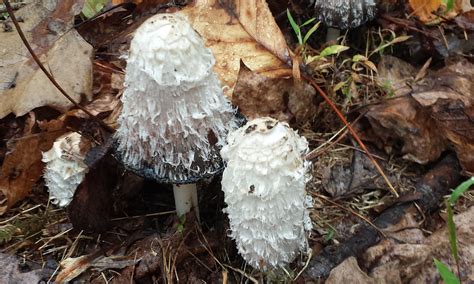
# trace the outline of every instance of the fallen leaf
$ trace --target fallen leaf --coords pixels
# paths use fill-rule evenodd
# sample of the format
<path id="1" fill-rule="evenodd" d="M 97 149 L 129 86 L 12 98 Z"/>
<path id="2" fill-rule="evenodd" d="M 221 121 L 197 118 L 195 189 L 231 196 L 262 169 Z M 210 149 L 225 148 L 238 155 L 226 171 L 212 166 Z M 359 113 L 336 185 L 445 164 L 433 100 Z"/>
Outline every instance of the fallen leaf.
<path id="1" fill-rule="evenodd" d="M 56 131 L 44 132 L 27 136 L 16 140 L 6 156 L 1 168 L 0 175 L 0 215 L 4 214 L 11 207 L 31 194 L 33 187 L 43 174 L 44 165 L 41 161 L 42 156 L 40 152 L 49 150 L 52 146 L 56 138 L 66 132 L 65 128 Z"/>
<path id="2" fill-rule="evenodd" d="M 431 21 L 437 17 L 437 16 L 433 14 L 441 5 L 442 1 L 440 0 L 409 0 L 410 7 L 413 9 L 413 13 L 417 16 L 418 16 L 421 21 L 426 23 L 427 22 Z"/>
<path id="3" fill-rule="evenodd" d="M 378 73 L 376 79 L 379 85 L 384 86 L 389 92 L 396 96 L 403 96 L 409 94 L 411 91 L 411 84 L 414 79 L 413 75 L 417 70 L 410 64 L 393 56 L 383 55 L 377 67 Z"/>
<path id="4" fill-rule="evenodd" d="M 361 262 L 369 272 L 369 276 L 377 283 L 417 283 L 438 282 L 440 278 L 439 274 L 433 262 L 433 257 L 440 259 L 451 267 L 456 266 L 451 256 L 448 234 L 446 226 L 445 226 L 428 237 L 423 239 L 407 240 L 399 242 L 388 239 L 375 246 L 368 249 Z M 472 242 L 474 235 L 474 226 L 472 221 L 474 217 L 474 207 L 472 207 L 465 212 L 455 216 L 456 229 L 457 233 L 458 243 L 460 247 L 460 266 L 463 283 L 471 283 L 474 279 L 474 246 Z"/>
<path id="5" fill-rule="evenodd" d="M 473 31 L 474 31 L 474 10 L 470 10 L 472 11 L 466 12 L 455 18 L 455 22 L 456 22 L 458 26 L 466 30 Z"/>
<path id="6" fill-rule="evenodd" d="M 238 77 L 241 59 L 252 72 L 274 78 L 290 77 L 293 71 L 285 64 L 292 62 L 282 33 L 275 22 L 267 5 L 264 0 L 241 1 L 237 0 L 222 1 L 214 0 L 196 0 L 195 3 L 189 5 L 179 12 L 187 16 L 192 25 L 203 38 L 206 44 L 212 51 L 216 59 L 215 71 L 218 75 L 224 88 L 224 92 L 228 97 L 232 97 L 234 87 Z"/>
<path id="7" fill-rule="evenodd" d="M 79 103 L 83 97 L 89 99 L 92 95 L 92 47 L 82 39 L 72 27 L 75 15 L 79 13 L 83 1 L 66 0 L 57 2 L 56 6 L 50 7 L 37 0 L 17 11 L 15 15 L 23 20 L 20 25 L 30 43 L 42 62 L 68 94 Z M 35 108 L 43 106 L 49 106 L 64 111 L 73 106 L 52 84 L 31 58 L 16 32 L 6 32 L 0 29 L 0 68 L 0 119 L 12 112 L 17 116 L 21 116 Z"/>
<path id="8" fill-rule="evenodd" d="M 141 260 L 128 257 L 120 256 L 109 256 L 99 255 L 97 252 L 92 254 L 86 255 L 74 258 L 68 258 L 60 262 L 62 268 L 55 280 L 55 282 L 60 283 L 65 283 L 71 281 L 85 271 L 90 268 L 94 268 L 100 271 L 110 268 L 111 269 L 120 269 L 132 265 L 134 265 Z"/>
<path id="9" fill-rule="evenodd" d="M 371 278 L 364 272 L 360 268 L 355 257 L 349 257 L 344 261 L 332 270 L 328 278 L 325 282 L 326 284 L 349 283 L 356 283 L 360 284 L 364 283 L 371 284 L 376 284 L 375 280 Z"/>
<path id="10" fill-rule="evenodd" d="M 366 138 L 373 141 L 380 147 L 390 153 L 398 151 L 406 159 L 423 164 L 436 160 L 446 150 L 453 149 L 461 163 L 464 170 L 470 173 L 474 173 L 474 135 L 472 131 L 474 124 L 473 120 L 474 114 L 474 66 L 469 61 L 460 59 L 449 63 L 446 67 L 436 71 L 428 71 L 425 77 L 412 85 L 412 95 L 385 101 L 377 105 L 369 106 L 365 115 L 371 127 L 366 133 Z"/>
<path id="11" fill-rule="evenodd" d="M 43 268 L 39 265 L 28 261 L 24 263 L 25 259 L 18 259 L 17 256 L 0 253 L 0 267 L 2 267 L 2 272 L 0 275 L 0 283 L 39 283 L 44 282 L 53 274 L 54 270 L 50 268 Z M 31 271 L 27 272 L 21 271 L 21 265 L 28 267 L 32 267 Z"/>
<path id="12" fill-rule="evenodd" d="M 239 111 L 249 119 L 266 116 L 274 117 L 279 120 L 294 123 L 303 123 L 312 119 L 317 113 L 318 106 L 314 103 L 316 94 L 314 89 L 309 85 L 303 82 L 295 83 L 293 79 L 279 78 L 270 78 L 251 71 L 242 63 L 237 82 L 234 89 L 234 94 L 232 98 L 232 103 L 239 107 Z"/>

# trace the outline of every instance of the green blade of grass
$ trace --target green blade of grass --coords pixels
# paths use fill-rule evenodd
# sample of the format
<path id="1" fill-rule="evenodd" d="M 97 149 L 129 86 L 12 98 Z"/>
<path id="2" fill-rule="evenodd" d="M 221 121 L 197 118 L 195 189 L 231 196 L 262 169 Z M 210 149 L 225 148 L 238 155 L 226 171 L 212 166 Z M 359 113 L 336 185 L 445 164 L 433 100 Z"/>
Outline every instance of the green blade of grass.
<path id="1" fill-rule="evenodd" d="M 310 36 L 317 30 L 320 25 L 321 22 L 317 22 L 306 34 L 303 39 L 303 43 L 306 43 Z"/>
<path id="2" fill-rule="evenodd" d="M 288 8 L 287 11 L 287 16 L 291 26 L 295 33 L 298 39 L 298 43 L 301 45 L 303 44 L 303 40 L 302 39 L 300 27 L 297 25 L 292 16 Z"/>
<path id="3" fill-rule="evenodd" d="M 453 212 L 452 207 L 449 201 L 446 201 L 446 204 L 448 216 L 447 223 L 448 229 L 449 239 L 451 250 L 451 252 L 457 263 L 458 260 L 458 251 L 457 242 L 456 229 L 454 221 L 454 216 Z"/>
<path id="4" fill-rule="evenodd" d="M 474 177 L 471 177 L 471 178 L 460 184 L 451 194 L 449 200 L 450 203 L 452 204 L 456 203 L 459 198 L 474 184 Z"/>
<path id="5" fill-rule="evenodd" d="M 460 282 L 459 280 L 446 265 L 435 258 L 434 257 L 434 262 L 437 269 L 441 276 L 441 277 L 445 283 L 446 284 L 460 284 Z"/>
<path id="6" fill-rule="evenodd" d="M 312 18 L 304 22 L 301 26 L 302 27 L 303 27 L 310 24 L 311 23 L 316 20 L 316 18 Z"/>

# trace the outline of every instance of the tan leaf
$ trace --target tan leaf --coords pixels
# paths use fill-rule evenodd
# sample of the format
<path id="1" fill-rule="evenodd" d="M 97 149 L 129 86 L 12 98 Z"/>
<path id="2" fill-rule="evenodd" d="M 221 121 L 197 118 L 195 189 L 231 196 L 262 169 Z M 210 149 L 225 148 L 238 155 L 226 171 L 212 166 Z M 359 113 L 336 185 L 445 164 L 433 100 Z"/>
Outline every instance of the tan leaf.
<path id="1" fill-rule="evenodd" d="M 54 7 L 44 6 L 41 1 L 36 1 L 15 12 L 17 17 L 23 19 L 20 25 L 28 40 L 43 63 L 69 95 L 79 102 L 82 97 L 90 99 L 92 95 L 92 47 L 86 42 L 81 37 L 72 27 L 74 23 L 74 15 L 80 12 L 83 1 L 66 0 L 56 2 Z M 63 111 L 73 106 L 52 84 L 31 58 L 16 32 L 7 32 L 2 29 L 0 33 L 0 61 L 3 68 L 0 68 L 0 119 L 12 112 L 18 116 L 24 115 L 34 108 L 44 106 L 50 106 Z"/>
<path id="2" fill-rule="evenodd" d="M 216 59 L 215 71 L 219 76 L 224 88 L 225 94 L 231 98 L 234 86 L 237 81 L 241 59 L 253 72 L 272 77 L 292 76 L 292 71 L 285 63 L 291 61 L 283 35 L 274 20 L 265 1 L 261 0 L 244 1 L 234 0 L 225 1 L 209 0 L 196 0 L 194 4 L 188 6 L 179 12 L 187 16 L 192 25 L 204 39 L 206 44 L 213 52 Z"/>
<path id="3" fill-rule="evenodd" d="M 442 0 L 409 0 L 410 7 L 413 9 L 413 14 L 415 14 L 422 21 L 426 23 L 436 18 L 436 16 L 432 13 L 434 12 L 439 8 L 442 2 Z"/>

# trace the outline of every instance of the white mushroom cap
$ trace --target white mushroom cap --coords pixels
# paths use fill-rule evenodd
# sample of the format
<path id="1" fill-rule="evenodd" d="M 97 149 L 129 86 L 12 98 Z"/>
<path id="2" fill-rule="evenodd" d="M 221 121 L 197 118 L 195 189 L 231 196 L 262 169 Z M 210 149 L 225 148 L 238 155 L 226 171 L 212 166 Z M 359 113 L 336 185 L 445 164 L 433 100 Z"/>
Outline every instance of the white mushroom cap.
<path id="1" fill-rule="evenodd" d="M 215 62 L 215 60 L 211 52 L 203 43 L 203 41 L 197 33 L 187 21 L 184 16 L 176 14 L 159 14 L 150 18 L 141 25 L 136 31 L 130 47 L 130 53 L 127 62 L 127 76 L 135 81 L 126 80 L 126 86 L 139 89 L 146 88 L 149 80 L 151 79 L 157 84 L 164 86 L 177 86 L 185 84 L 189 88 L 198 84 L 212 73 L 212 68 Z"/>
<path id="2" fill-rule="evenodd" d="M 303 159 L 308 150 L 308 144 L 305 138 L 300 136 L 285 123 L 279 122 L 271 118 L 259 118 L 249 122 L 228 136 L 228 144 L 222 148 L 221 154 L 227 165 L 223 175 L 222 188 L 225 194 L 226 210 L 229 216 L 231 231 L 231 237 L 236 241 L 239 252 L 248 263 L 254 267 L 262 270 L 281 267 L 289 263 L 295 258 L 299 251 L 305 249 L 307 244 L 307 233 L 312 227 L 307 209 L 308 201 L 305 190 L 305 185 L 308 179 L 309 162 Z"/>
<path id="3" fill-rule="evenodd" d="M 46 164 L 44 175 L 45 182 L 50 194 L 50 199 L 52 203 L 61 207 L 67 206 L 71 201 L 78 185 L 81 184 L 88 170 L 84 162 L 86 152 L 90 147 L 90 143 L 81 143 L 81 134 L 74 132 L 59 137 L 54 143 L 52 148 L 48 151 L 43 153 L 42 161 Z"/>
<path id="4" fill-rule="evenodd" d="M 117 143 L 117 154 L 127 167 L 139 175 L 164 182 L 179 183 L 191 183 L 203 177 L 212 175 L 222 169 L 222 163 L 219 152 L 229 129 L 236 129 L 235 110 L 224 96 L 218 80 L 212 69 L 215 60 L 210 50 L 204 46 L 204 42 L 183 16 L 175 14 L 158 14 L 148 19 L 138 28 L 132 41 L 127 63 L 124 94 L 122 97 L 123 109 L 119 118 L 119 127 L 115 136 Z"/>
<path id="5" fill-rule="evenodd" d="M 374 18 L 376 14 L 377 9 L 375 0 L 315 0 L 314 2 L 315 14 L 322 22 L 328 26 L 335 27 L 342 29 L 348 29 L 357 27 Z"/>

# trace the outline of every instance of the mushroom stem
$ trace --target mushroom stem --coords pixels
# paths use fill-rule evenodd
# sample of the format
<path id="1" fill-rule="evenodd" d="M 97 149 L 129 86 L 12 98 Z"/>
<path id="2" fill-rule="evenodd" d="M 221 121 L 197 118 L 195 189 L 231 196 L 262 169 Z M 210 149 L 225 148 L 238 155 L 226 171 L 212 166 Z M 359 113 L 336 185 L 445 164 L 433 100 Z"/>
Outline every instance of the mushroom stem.
<path id="1" fill-rule="evenodd" d="M 189 212 L 194 208 L 198 220 L 199 222 L 199 211 L 197 193 L 197 188 L 195 183 L 190 184 L 173 184 L 173 189 L 176 209 L 177 215 L 180 216 L 184 215 Z"/>
<path id="2" fill-rule="evenodd" d="M 340 30 L 336 28 L 330 27 L 328 27 L 326 37 L 326 42 L 334 41 L 338 40 L 337 39 L 340 35 Z"/>

